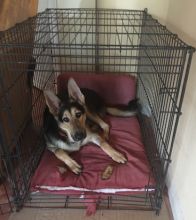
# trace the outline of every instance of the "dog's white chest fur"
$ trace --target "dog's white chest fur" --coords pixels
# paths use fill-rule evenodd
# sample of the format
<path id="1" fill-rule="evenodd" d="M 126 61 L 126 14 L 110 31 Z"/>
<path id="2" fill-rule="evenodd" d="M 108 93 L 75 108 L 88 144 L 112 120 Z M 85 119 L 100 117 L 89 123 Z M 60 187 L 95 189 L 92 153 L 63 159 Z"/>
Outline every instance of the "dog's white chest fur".
<path id="1" fill-rule="evenodd" d="M 81 145 L 82 144 L 78 142 L 71 144 L 73 143 L 69 144 L 69 145 L 64 142 L 60 140 L 57 141 L 57 146 L 62 149 L 64 150 L 71 151 L 78 151 L 80 149 Z"/>
<path id="2" fill-rule="evenodd" d="M 82 145 L 80 142 L 76 142 L 72 144 L 73 143 L 67 144 L 63 141 L 61 140 L 55 140 L 55 145 L 50 143 L 51 142 L 47 141 L 47 146 L 49 150 L 54 151 L 59 148 L 67 151 L 68 152 L 78 151 Z"/>

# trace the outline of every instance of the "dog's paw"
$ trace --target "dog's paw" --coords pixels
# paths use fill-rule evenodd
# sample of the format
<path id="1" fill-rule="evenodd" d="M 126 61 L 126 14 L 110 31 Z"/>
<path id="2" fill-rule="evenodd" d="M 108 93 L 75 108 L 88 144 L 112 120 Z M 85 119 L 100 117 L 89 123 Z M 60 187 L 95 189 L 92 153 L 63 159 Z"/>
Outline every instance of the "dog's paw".
<path id="1" fill-rule="evenodd" d="M 82 169 L 81 165 L 80 165 L 74 160 L 69 160 L 69 162 L 67 162 L 67 164 L 71 170 L 73 172 L 78 175 L 79 174 L 81 173 Z"/>
<path id="2" fill-rule="evenodd" d="M 110 156 L 111 156 L 111 158 L 115 161 L 119 163 L 126 163 L 127 159 L 126 158 L 123 154 L 117 151 L 113 151 Z"/>
<path id="3" fill-rule="evenodd" d="M 103 136 L 104 138 L 104 139 L 108 140 L 109 138 L 109 134 L 110 128 L 108 124 L 104 124 L 103 128 L 102 128 L 104 132 Z"/>

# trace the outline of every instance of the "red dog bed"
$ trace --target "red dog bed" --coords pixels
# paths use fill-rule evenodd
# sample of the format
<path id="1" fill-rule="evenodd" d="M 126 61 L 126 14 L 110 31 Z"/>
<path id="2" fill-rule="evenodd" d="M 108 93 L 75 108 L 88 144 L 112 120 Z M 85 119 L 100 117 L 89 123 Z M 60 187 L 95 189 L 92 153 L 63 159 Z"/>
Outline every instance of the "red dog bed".
<path id="1" fill-rule="evenodd" d="M 38 191 L 65 194 L 76 194 L 85 196 L 85 194 L 89 196 L 89 192 L 98 193 L 105 193 L 110 194 L 114 193 L 119 194 L 126 194 L 128 195 L 138 193 L 145 191 L 148 184 L 153 186 L 154 182 L 153 177 L 149 179 L 151 173 L 141 136 L 140 126 L 136 117 L 125 118 L 106 116 L 105 120 L 110 126 L 110 135 L 109 142 L 114 148 L 126 155 L 128 160 L 126 164 L 119 164 L 115 162 L 98 147 L 92 144 L 85 145 L 79 152 L 75 152 L 70 155 L 82 166 L 84 171 L 78 176 L 67 169 L 64 173 L 60 172 L 59 167 L 65 167 L 62 161 L 58 160 L 54 155 L 54 154 L 46 150 L 36 171 L 32 179 L 31 187 L 33 191 Z M 128 76 L 101 75 L 76 73 L 67 73 L 59 75 L 58 79 L 58 90 L 64 90 L 66 86 L 69 77 L 73 77 L 80 87 L 85 87 L 93 89 L 97 92 L 104 98 L 105 102 L 111 105 L 120 104 L 125 104 L 129 101 L 135 98 L 136 88 L 136 81 L 134 77 Z M 103 170 L 109 165 L 113 166 L 113 171 L 111 177 L 104 181 L 101 177 Z M 154 190 L 153 187 L 147 190 Z M 93 207 L 94 212 L 96 207 Z"/>

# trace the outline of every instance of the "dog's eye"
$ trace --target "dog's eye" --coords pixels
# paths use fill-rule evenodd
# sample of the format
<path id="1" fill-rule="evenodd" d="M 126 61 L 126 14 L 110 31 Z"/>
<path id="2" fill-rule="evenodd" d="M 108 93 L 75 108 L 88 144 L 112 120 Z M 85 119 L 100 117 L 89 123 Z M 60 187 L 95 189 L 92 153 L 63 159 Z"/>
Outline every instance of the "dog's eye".
<path id="1" fill-rule="evenodd" d="M 69 122 L 69 118 L 65 117 L 63 118 L 63 122 L 67 122 L 68 123 Z"/>
<path id="2" fill-rule="evenodd" d="M 81 118 L 79 117 L 83 114 L 80 112 L 76 112 L 76 114 L 75 114 L 77 118 Z"/>

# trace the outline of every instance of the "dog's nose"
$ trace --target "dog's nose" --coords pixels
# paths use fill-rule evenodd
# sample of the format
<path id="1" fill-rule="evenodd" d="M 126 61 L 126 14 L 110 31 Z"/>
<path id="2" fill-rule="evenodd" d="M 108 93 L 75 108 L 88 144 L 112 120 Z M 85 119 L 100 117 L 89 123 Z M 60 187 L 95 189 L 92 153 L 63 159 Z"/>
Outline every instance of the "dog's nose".
<path id="1" fill-rule="evenodd" d="M 86 136 L 86 133 L 82 131 L 79 131 L 74 134 L 74 139 L 75 141 L 79 141 L 83 140 Z"/>

